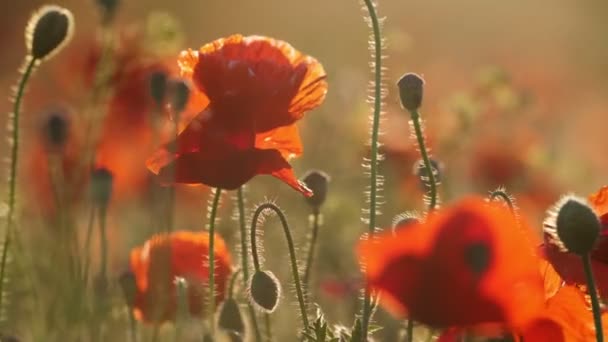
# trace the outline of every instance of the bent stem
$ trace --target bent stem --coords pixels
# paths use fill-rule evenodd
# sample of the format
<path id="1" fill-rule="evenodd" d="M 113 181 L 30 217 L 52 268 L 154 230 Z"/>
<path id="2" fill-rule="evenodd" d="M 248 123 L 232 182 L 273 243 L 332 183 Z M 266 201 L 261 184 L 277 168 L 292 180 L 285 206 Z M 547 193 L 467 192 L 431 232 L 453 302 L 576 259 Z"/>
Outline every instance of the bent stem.
<path id="1" fill-rule="evenodd" d="M 364 0 L 365 6 L 369 14 L 373 33 L 374 45 L 374 104 L 371 137 L 370 185 L 369 200 L 369 222 L 368 231 L 370 238 L 375 234 L 376 221 L 376 213 L 378 185 L 377 181 L 378 175 L 377 162 L 378 164 L 378 146 L 380 122 L 382 94 L 382 45 L 380 27 L 380 22 L 375 7 L 372 0 Z M 371 293 L 369 287 L 365 286 L 362 323 L 363 340 L 367 340 L 368 332 L 368 327 L 372 312 L 371 303 Z"/>
<path id="2" fill-rule="evenodd" d="M 10 169 L 8 181 L 9 185 L 9 189 L 7 201 L 8 207 L 5 230 L 5 235 L 2 248 L 2 254 L 0 264 L 0 310 L 5 306 L 3 301 L 5 288 L 4 288 L 6 277 L 6 270 L 9 250 L 11 243 L 15 207 L 16 187 L 16 180 L 18 160 L 19 142 L 19 119 L 22 100 L 27 83 L 35 68 L 39 60 L 28 55 L 24 63 L 25 68 L 20 79 L 15 97 L 12 117 L 11 115 L 12 142 L 10 160 Z"/>
<path id="3" fill-rule="evenodd" d="M 591 298 L 592 307 L 595 326 L 596 338 L 597 342 L 604 342 L 603 334 L 603 330 L 601 317 L 601 313 L 596 285 L 591 265 L 590 257 L 588 253 L 581 257 L 582 258 L 589 294 Z"/>
<path id="4" fill-rule="evenodd" d="M 240 233 L 241 255 L 241 260 L 242 262 L 241 269 L 243 276 L 243 282 L 246 283 L 249 278 L 248 260 L 247 249 L 247 241 L 245 211 L 245 203 L 243 191 L 243 187 L 239 187 L 237 191 L 237 202 L 239 222 Z M 257 320 L 256 313 L 251 303 L 248 303 L 248 308 L 251 319 L 251 321 L 256 339 L 256 341 L 261 342 L 261 335 L 258 324 Z"/>
<path id="5" fill-rule="evenodd" d="M 513 199 L 502 187 L 495 190 L 490 193 L 490 200 L 495 200 L 493 199 L 499 198 L 506 203 L 509 208 L 510 212 L 515 215 L 515 204 L 513 203 Z"/>
<path id="6" fill-rule="evenodd" d="M 424 134 L 422 129 L 422 125 L 419 112 L 416 110 L 412 110 L 414 111 L 410 111 L 411 117 L 411 121 L 414 128 L 417 141 L 419 148 L 424 164 L 424 166 L 427 172 L 429 185 L 429 204 L 428 202 L 429 212 L 433 212 L 436 208 L 437 202 L 437 185 L 434 172 L 433 167 L 430 160 L 427 148 L 425 144 L 425 139 Z"/>
<path id="7" fill-rule="evenodd" d="M 256 271 L 260 271 L 261 268 L 257 248 L 256 237 L 258 218 L 266 210 L 272 210 L 277 214 L 281 222 L 288 247 L 291 264 L 291 268 L 301 315 L 302 322 L 305 332 L 308 332 L 309 328 L 309 324 L 304 297 L 299 275 L 296 253 L 291 233 L 285 216 L 278 206 L 272 203 L 263 203 L 257 207 L 253 215 L 250 235 L 252 256 L 254 265 Z"/>
<path id="8" fill-rule="evenodd" d="M 307 259 L 303 280 L 304 285 L 308 288 L 310 279 L 310 272 L 314 260 L 316 243 L 318 236 L 319 224 L 320 212 L 315 208 L 313 215 L 312 226 L 312 230 L 309 243 Z"/>
<path id="9" fill-rule="evenodd" d="M 209 222 L 208 226 L 209 232 L 209 258 L 208 256 L 209 264 L 209 320 L 211 332 L 211 335 L 214 336 L 215 328 L 214 324 L 215 302 L 215 231 L 215 222 L 222 189 L 216 187 L 209 216 Z"/>

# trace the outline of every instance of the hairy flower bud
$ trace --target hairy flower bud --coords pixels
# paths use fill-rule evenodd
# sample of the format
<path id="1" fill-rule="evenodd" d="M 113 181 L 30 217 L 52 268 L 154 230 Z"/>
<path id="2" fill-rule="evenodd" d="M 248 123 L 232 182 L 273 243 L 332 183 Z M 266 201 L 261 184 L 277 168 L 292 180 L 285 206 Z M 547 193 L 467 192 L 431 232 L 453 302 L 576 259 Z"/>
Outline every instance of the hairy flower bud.
<path id="1" fill-rule="evenodd" d="M 155 102 L 158 107 L 162 107 L 165 101 L 167 86 L 167 74 L 163 71 L 157 71 L 152 73 L 149 80 L 150 89 L 150 93 L 152 98 Z"/>
<path id="2" fill-rule="evenodd" d="M 26 30 L 26 44 L 29 52 L 32 57 L 37 60 L 48 59 L 58 52 L 71 38 L 73 31 L 74 22 L 72 14 L 69 10 L 55 5 L 45 5 L 32 15 L 28 23 Z"/>
<path id="3" fill-rule="evenodd" d="M 66 110 L 60 108 L 56 108 L 48 111 L 45 116 L 42 126 L 42 134 L 47 148 L 51 151 L 57 152 L 62 150 L 68 140 L 70 127 L 70 120 Z"/>
<path id="4" fill-rule="evenodd" d="M 321 171 L 317 170 L 311 170 L 303 177 L 303 181 L 306 185 L 309 188 L 313 191 L 313 195 L 306 198 L 307 203 L 317 212 L 324 202 L 325 202 L 330 178 L 327 174 Z"/>
<path id="5" fill-rule="evenodd" d="M 237 333 L 239 335 L 243 335 L 245 328 L 244 322 L 239 309 L 238 304 L 234 298 L 229 298 L 224 301 L 219 315 L 218 326 L 222 329 L 231 332 Z"/>
<path id="6" fill-rule="evenodd" d="M 414 73 L 407 73 L 399 80 L 397 84 L 399 89 L 399 93 L 402 105 L 406 109 L 410 111 L 415 111 L 419 109 L 421 105 L 423 97 L 424 80 L 418 75 Z"/>
<path id="7" fill-rule="evenodd" d="M 111 197 L 112 191 L 113 180 L 113 176 L 111 172 L 107 169 L 103 168 L 97 168 L 92 171 L 91 178 L 91 194 L 93 202 L 100 208 L 104 211 L 106 209 Z"/>
<path id="8" fill-rule="evenodd" d="M 561 204 L 557 212 L 555 224 L 558 237 L 568 251 L 582 256 L 590 252 L 593 248 L 599 236 L 601 225 L 598 217 L 591 207 L 587 204 L 585 200 L 574 197 L 567 197 Z"/>
<path id="9" fill-rule="evenodd" d="M 274 274 L 269 271 L 256 271 L 251 279 L 249 289 L 249 294 L 252 301 L 261 311 L 269 313 L 274 311 L 278 305 L 281 291 L 280 283 Z"/>
<path id="10" fill-rule="evenodd" d="M 186 107 L 190 96 L 190 87 L 188 83 L 184 80 L 175 80 L 171 82 L 171 106 L 174 112 L 175 113 L 179 113 L 183 111 Z"/>

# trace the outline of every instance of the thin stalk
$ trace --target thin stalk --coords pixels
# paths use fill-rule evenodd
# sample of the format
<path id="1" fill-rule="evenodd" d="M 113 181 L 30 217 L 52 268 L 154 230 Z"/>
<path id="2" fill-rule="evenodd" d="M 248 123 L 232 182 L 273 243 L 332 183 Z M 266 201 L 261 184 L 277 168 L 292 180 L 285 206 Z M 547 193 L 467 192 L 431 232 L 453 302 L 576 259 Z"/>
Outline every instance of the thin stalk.
<path id="1" fill-rule="evenodd" d="M 313 213 L 312 228 L 309 244 L 307 260 L 304 273 L 303 280 L 304 285 L 308 288 L 310 279 L 310 273 L 314 259 L 315 253 L 316 242 L 318 238 L 319 223 L 320 213 L 315 209 Z"/>
<path id="2" fill-rule="evenodd" d="M 264 316 L 264 320 L 266 332 L 266 337 L 267 337 L 266 341 L 268 342 L 272 342 L 273 338 L 272 327 L 272 325 L 269 313 L 265 313 Z"/>
<path id="3" fill-rule="evenodd" d="M 368 12 L 372 27 L 374 43 L 374 104 L 371 137 L 370 185 L 369 202 L 369 220 L 368 233 L 370 238 L 374 236 L 376 225 L 376 213 L 378 185 L 377 181 L 378 175 L 378 146 L 382 98 L 382 48 L 380 22 L 374 5 L 372 0 L 363 0 L 366 8 Z M 371 293 L 369 287 L 366 285 L 364 295 L 362 327 L 363 339 L 367 341 L 368 331 L 368 327 L 372 312 L 371 303 Z"/>
<path id="4" fill-rule="evenodd" d="M 85 238 L 84 254 L 85 256 L 83 275 L 83 281 L 85 284 L 85 286 L 88 281 L 88 276 L 90 265 L 90 251 L 92 235 L 94 226 L 95 218 L 95 209 L 96 209 L 95 205 L 92 205 L 90 210 L 88 223 L 87 224 L 87 230 Z"/>
<path id="5" fill-rule="evenodd" d="M 0 265 L 0 309 L 2 309 L 4 304 L 3 300 L 5 288 L 4 290 L 9 249 L 11 244 L 15 206 L 16 188 L 16 180 L 18 160 L 19 142 L 19 119 L 22 100 L 27 83 L 35 68 L 38 63 L 38 60 L 28 55 L 25 61 L 25 68 L 18 85 L 13 108 L 13 115 L 11 116 L 12 138 L 12 142 L 10 158 L 10 169 L 8 182 L 9 186 L 8 199 L 7 197 L 8 207 L 5 230 L 5 235 L 3 243 Z"/>
<path id="6" fill-rule="evenodd" d="M 581 257 L 582 258 L 589 294 L 591 298 L 592 307 L 595 326 L 596 338 L 597 342 L 604 342 L 603 334 L 603 330 L 601 317 L 601 313 L 596 285 L 591 265 L 590 257 L 588 253 Z"/>
<path id="7" fill-rule="evenodd" d="M 281 222 L 286 240 L 289 252 L 291 264 L 291 268 L 301 315 L 302 322 L 305 332 L 308 332 L 309 324 L 304 297 L 299 274 L 296 253 L 290 229 L 285 216 L 278 206 L 272 203 L 266 203 L 259 205 L 255 210 L 252 221 L 251 232 L 250 232 L 252 256 L 256 272 L 261 270 L 256 240 L 257 225 L 259 217 L 264 211 L 269 209 L 275 212 L 278 216 Z"/>
<path id="8" fill-rule="evenodd" d="M 412 342 L 413 340 L 414 327 L 414 323 L 412 319 L 408 319 L 406 329 L 406 341 L 408 342 Z"/>
<path id="9" fill-rule="evenodd" d="M 100 261 L 101 265 L 100 270 L 100 278 L 104 287 L 108 284 L 107 271 L 108 242 L 106 224 L 106 218 L 107 214 L 105 208 L 99 208 L 99 222 L 100 244 Z"/>
<path id="10" fill-rule="evenodd" d="M 242 270 L 241 269 L 237 269 L 232 275 L 231 279 L 230 280 L 228 291 L 228 298 L 233 298 L 234 296 L 234 292 L 236 281 L 236 280 L 238 277 L 242 272 Z"/>
<path id="11" fill-rule="evenodd" d="M 209 216 L 209 258 L 208 256 L 209 264 L 209 317 L 211 336 L 215 336 L 214 316 L 215 312 L 215 241 L 215 222 L 222 190 L 220 188 L 216 188 Z"/>
<path id="12" fill-rule="evenodd" d="M 422 125 L 419 112 L 416 110 L 410 112 L 411 116 L 412 124 L 414 128 L 417 141 L 419 148 L 429 180 L 430 192 L 429 197 L 429 212 L 436 210 L 437 200 L 437 185 L 434 172 L 433 167 L 431 163 L 425 143 L 425 139 L 424 134 L 422 130 Z"/>
<path id="13" fill-rule="evenodd" d="M 242 263 L 241 267 L 243 278 L 244 284 L 249 280 L 249 276 L 247 248 L 246 240 L 247 236 L 246 232 L 245 205 L 244 196 L 242 186 L 237 191 L 237 204 L 239 216 L 240 239 L 241 247 L 241 255 Z M 260 330 L 258 325 L 256 313 L 252 305 L 248 301 L 248 307 L 251 320 L 254 332 L 256 339 L 256 341 L 261 342 L 261 335 Z"/>

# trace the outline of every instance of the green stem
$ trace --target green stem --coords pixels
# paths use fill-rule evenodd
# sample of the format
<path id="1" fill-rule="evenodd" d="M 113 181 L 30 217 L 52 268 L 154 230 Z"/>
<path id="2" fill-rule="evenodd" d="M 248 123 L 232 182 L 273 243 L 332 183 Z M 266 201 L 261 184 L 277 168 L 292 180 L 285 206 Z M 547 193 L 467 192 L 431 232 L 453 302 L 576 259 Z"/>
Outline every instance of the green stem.
<path id="1" fill-rule="evenodd" d="M 19 119 L 22 100 L 27 83 L 35 68 L 39 61 L 31 56 L 27 56 L 25 63 L 26 66 L 19 82 L 13 108 L 13 115 L 11 116 L 12 136 L 12 143 L 10 159 L 9 188 L 8 196 L 7 200 L 8 204 L 8 209 L 5 230 L 5 235 L 2 248 L 2 254 L 0 264 L 0 310 L 5 306 L 3 301 L 5 289 L 4 287 L 6 279 L 6 270 L 10 245 L 13 232 L 13 219 L 15 208 L 16 186 L 16 180 L 18 160 L 19 142 Z"/>
<path id="2" fill-rule="evenodd" d="M 506 193 L 506 191 L 501 188 L 495 190 L 490 193 L 490 200 L 495 200 L 493 199 L 499 198 L 503 200 L 508 206 L 512 214 L 515 214 L 515 206 L 513 202 L 513 200 L 510 195 Z"/>
<path id="3" fill-rule="evenodd" d="M 266 341 L 268 342 L 272 342 L 273 338 L 272 327 L 271 318 L 269 313 L 265 313 L 264 315 L 264 319 L 266 332 L 266 337 L 267 337 Z"/>
<path id="4" fill-rule="evenodd" d="M 407 342 L 412 342 L 413 340 L 414 327 L 414 323 L 412 319 L 408 319 L 407 323 L 406 332 L 406 336 Z"/>
<path id="5" fill-rule="evenodd" d="M 261 270 L 257 248 L 256 237 L 258 218 L 264 211 L 269 209 L 275 212 L 278 216 L 281 222 L 288 247 L 291 264 L 291 268 L 301 315 L 302 323 L 305 331 L 308 332 L 309 324 L 304 297 L 299 274 L 296 253 L 291 233 L 285 216 L 279 207 L 272 203 L 263 203 L 257 207 L 253 215 L 252 221 L 251 232 L 250 232 L 252 256 L 256 272 Z"/>
<path id="6" fill-rule="evenodd" d="M 596 338 L 597 342 L 604 342 L 603 334 L 603 330 L 601 317 L 601 313 L 596 285 L 592 269 L 590 257 L 588 253 L 581 257 L 582 259 L 587 282 L 587 286 L 591 300 L 593 312 L 594 321 L 595 325 Z"/>
<path id="7" fill-rule="evenodd" d="M 242 270 L 241 269 L 237 269 L 235 272 L 234 271 L 230 280 L 228 291 L 228 298 L 233 298 L 234 296 L 234 292 L 236 281 L 236 280 L 238 277 L 242 272 Z"/>
<path id="8" fill-rule="evenodd" d="M 100 243 L 100 260 L 101 264 L 100 273 L 100 278 L 104 287 L 108 284 L 107 277 L 107 269 L 108 247 L 108 242 L 106 226 L 106 217 L 107 215 L 106 208 L 99 208 L 99 221 Z"/>
<path id="9" fill-rule="evenodd" d="M 88 276 L 90 265 L 90 248 L 95 219 L 95 205 L 92 205 L 90 210 L 88 223 L 87 226 L 87 230 L 85 238 L 85 245 L 84 249 L 85 257 L 83 275 L 83 282 L 86 284 L 88 281 Z"/>
<path id="10" fill-rule="evenodd" d="M 304 285 L 308 288 L 310 279 L 310 273 L 314 259 L 315 253 L 316 242 L 318 238 L 319 222 L 320 213 L 316 209 L 313 214 L 312 226 L 312 230 L 309 243 L 308 253 L 303 280 Z"/>
<path id="11" fill-rule="evenodd" d="M 209 258 L 208 256 L 209 264 L 209 319 L 211 336 L 215 336 L 214 316 L 215 312 L 215 222 L 219 205 L 222 190 L 216 187 L 209 217 L 209 223 L 208 227 L 209 231 Z"/>
<path id="12" fill-rule="evenodd" d="M 377 165 L 378 161 L 378 146 L 380 122 L 381 111 L 382 91 L 381 87 L 382 79 L 382 48 L 380 23 L 375 6 L 371 0 L 363 0 L 368 12 L 372 27 L 374 43 L 374 105 L 371 138 L 370 184 L 369 204 L 369 222 L 368 231 L 370 238 L 374 236 L 376 225 L 376 213 L 378 185 L 377 181 L 378 173 Z M 365 289 L 362 317 L 363 340 L 367 340 L 368 332 L 368 327 L 372 312 L 371 303 L 371 292 L 367 285 Z"/>
<path id="13" fill-rule="evenodd" d="M 436 208 L 437 202 L 437 185 L 435 177 L 434 170 L 429 157 L 427 149 L 425 145 L 425 139 L 422 127 L 420 116 L 418 111 L 415 110 L 410 112 L 412 119 L 412 123 L 414 128 L 417 141 L 427 174 L 430 188 L 429 201 L 428 205 L 429 207 L 429 212 L 433 212 Z"/>
<path id="14" fill-rule="evenodd" d="M 241 247 L 242 271 L 244 284 L 249 280 L 249 273 L 248 264 L 246 224 L 245 203 L 243 191 L 243 187 L 240 187 L 237 191 L 237 204 L 239 216 L 240 239 Z M 248 303 L 248 308 L 254 332 L 256 337 L 256 341 L 260 342 L 262 338 L 257 320 L 256 312 L 251 304 L 252 303 Z"/>

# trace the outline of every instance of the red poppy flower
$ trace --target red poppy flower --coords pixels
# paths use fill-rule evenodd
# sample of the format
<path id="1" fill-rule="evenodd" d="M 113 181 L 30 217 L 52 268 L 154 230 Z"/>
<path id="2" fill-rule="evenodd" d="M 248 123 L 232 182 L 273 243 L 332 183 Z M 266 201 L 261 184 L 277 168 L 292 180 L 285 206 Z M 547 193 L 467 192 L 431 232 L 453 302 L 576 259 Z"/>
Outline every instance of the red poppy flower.
<path id="1" fill-rule="evenodd" d="M 374 240 L 362 242 L 359 248 L 360 260 L 366 264 L 365 272 L 370 286 L 381 293 L 381 304 L 397 314 L 406 315 L 417 321 L 436 327 L 469 326 L 481 323 L 506 322 L 510 326 L 518 326 L 526 323 L 543 308 L 543 283 L 538 271 L 538 262 L 532 246 L 532 236 L 522 229 L 511 213 L 501 206 L 489 204 L 481 198 L 473 197 L 464 200 L 429 217 L 426 222 L 413 224 L 408 228 L 385 234 Z"/>
<path id="2" fill-rule="evenodd" d="M 198 51 L 183 51 L 179 60 L 182 76 L 191 78 L 197 89 L 192 96 L 198 108 L 193 108 L 197 114 L 176 139 L 155 153 L 147 162 L 147 167 L 165 183 L 200 183 L 226 189 L 236 189 L 257 174 L 268 174 L 274 176 L 306 195 L 312 194 L 296 177 L 287 159 L 302 154 L 302 147 L 295 122 L 303 117 L 304 113 L 320 105 L 324 99 L 327 87 L 325 72 L 321 64 L 311 57 L 303 55 L 285 42 L 264 37 L 235 35 L 206 44 Z"/>
<path id="3" fill-rule="evenodd" d="M 598 216 L 602 225 L 602 229 L 597 243 L 591 254 L 592 267 L 594 272 L 597 287 L 602 298 L 608 298 L 608 193 L 608 185 L 601 188 L 598 192 L 589 196 L 588 200 Z M 580 256 L 562 250 L 555 242 L 554 238 L 551 234 L 545 233 L 545 242 L 542 247 L 542 250 L 555 269 L 565 281 L 570 284 L 586 284 L 586 280 Z"/>
<path id="4" fill-rule="evenodd" d="M 154 322 L 170 320 L 175 317 L 177 301 L 174 281 L 176 277 L 181 277 L 186 279 L 188 283 L 188 298 L 190 314 L 194 316 L 200 316 L 204 314 L 203 304 L 209 274 L 209 270 L 206 262 L 209 251 L 209 235 L 205 232 L 192 232 L 181 231 L 154 236 L 141 247 L 136 248 L 131 251 L 130 259 L 131 269 L 135 277 L 137 291 L 134 300 L 134 313 L 137 319 L 147 322 Z M 220 302 L 224 299 L 225 289 L 230 273 L 230 256 L 227 248 L 221 236 L 215 235 L 216 302 Z"/>

